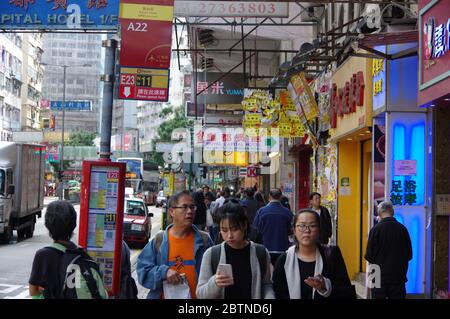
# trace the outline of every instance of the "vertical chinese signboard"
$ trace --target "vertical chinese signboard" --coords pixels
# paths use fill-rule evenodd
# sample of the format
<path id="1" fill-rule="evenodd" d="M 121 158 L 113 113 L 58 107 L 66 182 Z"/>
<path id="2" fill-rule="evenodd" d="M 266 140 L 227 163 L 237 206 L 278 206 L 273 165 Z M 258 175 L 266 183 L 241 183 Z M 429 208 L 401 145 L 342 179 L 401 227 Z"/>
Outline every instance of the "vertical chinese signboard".
<path id="1" fill-rule="evenodd" d="M 168 102 L 169 73 L 171 53 L 173 8 L 175 0 L 122 0 L 120 6 L 120 13 L 121 33 L 122 37 L 120 58 L 121 74 L 120 79 L 119 98 L 124 99 L 157 101 Z"/>
<path id="2" fill-rule="evenodd" d="M 80 216 L 79 237 L 79 245 L 85 248 L 90 256 L 99 264 L 103 279 L 104 284 L 110 296 L 118 296 L 120 288 L 120 277 L 123 217 L 124 197 L 125 163 L 92 161 L 84 161 L 83 164 Z"/>
<path id="3" fill-rule="evenodd" d="M 410 261 L 407 276 L 406 290 L 408 294 L 425 294 L 425 282 L 426 246 L 427 238 L 426 234 L 427 220 L 427 173 L 426 156 L 427 152 L 426 129 L 426 114 L 397 112 L 387 113 L 386 124 L 386 197 L 395 205 L 395 213 L 394 217 L 408 229 L 410 235 L 414 258 Z"/>

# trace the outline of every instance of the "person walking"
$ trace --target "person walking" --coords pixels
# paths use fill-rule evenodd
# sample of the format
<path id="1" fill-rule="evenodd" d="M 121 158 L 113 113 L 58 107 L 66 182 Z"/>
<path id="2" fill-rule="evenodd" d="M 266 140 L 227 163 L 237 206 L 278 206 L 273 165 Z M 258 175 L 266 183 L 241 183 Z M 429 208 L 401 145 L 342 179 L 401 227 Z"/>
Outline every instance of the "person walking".
<path id="1" fill-rule="evenodd" d="M 321 205 L 321 194 L 316 192 L 312 192 L 309 197 L 310 202 L 310 206 L 320 217 L 320 226 L 321 230 L 320 237 L 320 242 L 323 244 L 328 244 L 330 239 L 332 235 L 332 223 L 331 216 L 327 208 Z"/>
<path id="2" fill-rule="evenodd" d="M 183 191 L 170 197 L 168 210 L 173 222 L 164 231 L 160 231 L 144 248 L 138 257 L 137 268 L 138 282 L 144 287 L 150 290 L 147 296 L 148 299 L 164 299 L 163 281 L 167 281 L 168 284 L 176 285 L 182 283 L 185 277 L 188 283 L 190 294 L 192 299 L 196 298 L 195 291 L 196 293 L 197 280 L 203 255 L 207 248 L 211 247 L 213 244 L 208 234 L 198 229 L 193 223 L 195 216 L 196 209 L 191 194 L 187 191 Z"/>
<path id="3" fill-rule="evenodd" d="M 258 191 L 256 191 L 254 195 L 254 197 L 258 204 L 258 209 L 263 207 L 267 204 L 262 193 Z"/>
<path id="4" fill-rule="evenodd" d="M 320 217 L 313 209 L 303 209 L 296 213 L 293 224 L 296 244 L 290 248 L 278 258 L 273 275 L 273 284 L 275 295 L 277 299 L 321 299 L 325 298 L 336 299 L 355 299 L 356 295 L 355 291 L 350 281 L 340 249 L 336 246 L 330 246 L 324 245 L 319 243 L 320 231 Z"/>
<path id="5" fill-rule="evenodd" d="M 195 192 L 192 194 L 194 202 L 196 209 L 194 220 L 194 225 L 196 225 L 200 230 L 204 230 L 206 226 L 206 218 L 207 218 L 206 214 L 207 208 L 205 204 L 205 199 L 204 195 L 203 190 L 199 190 Z"/>
<path id="6" fill-rule="evenodd" d="M 243 208 L 236 199 L 230 199 L 219 209 L 220 233 L 223 243 L 210 248 L 205 252 L 201 266 L 199 280 L 196 293 L 198 298 L 205 299 L 274 299 L 274 294 L 271 279 L 270 256 L 267 250 L 264 246 L 251 242 L 248 238 L 250 227 L 248 219 Z M 231 273 L 224 273 L 224 271 L 217 266 L 227 264 L 231 266 Z"/>
<path id="7" fill-rule="evenodd" d="M 246 213 L 249 220 L 250 225 L 252 225 L 255 218 L 257 212 L 260 207 L 258 207 L 258 202 L 254 197 L 254 192 L 253 188 L 248 188 L 244 190 L 245 198 L 241 201 L 241 205 L 246 207 Z"/>
<path id="8" fill-rule="evenodd" d="M 272 264 L 275 265 L 277 258 L 289 248 L 289 237 L 292 233 L 291 223 L 292 223 L 293 214 L 281 204 L 280 200 L 282 196 L 282 193 L 280 189 L 272 189 L 269 196 L 270 200 L 269 204 L 259 210 L 257 213 L 253 223 L 253 227 L 258 239 L 260 239 L 262 244 L 267 248 L 270 254 Z"/>
<path id="9" fill-rule="evenodd" d="M 379 266 L 380 283 L 380 287 L 374 287 L 371 291 L 373 299 L 404 299 L 406 295 L 405 283 L 407 282 L 408 263 L 412 258 L 412 247 L 410 237 L 407 229 L 394 218 L 394 209 L 392 203 L 385 201 L 378 204 L 378 213 L 381 220 L 370 230 L 365 257 L 370 264 Z"/>
<path id="10" fill-rule="evenodd" d="M 206 215 L 207 213 L 207 228 L 210 236 L 214 244 L 216 241 L 218 236 L 219 228 L 217 221 L 215 216 L 213 216 L 212 212 L 215 211 L 216 202 L 214 201 L 212 193 L 207 193 L 205 197 L 205 203 L 207 210 Z"/>

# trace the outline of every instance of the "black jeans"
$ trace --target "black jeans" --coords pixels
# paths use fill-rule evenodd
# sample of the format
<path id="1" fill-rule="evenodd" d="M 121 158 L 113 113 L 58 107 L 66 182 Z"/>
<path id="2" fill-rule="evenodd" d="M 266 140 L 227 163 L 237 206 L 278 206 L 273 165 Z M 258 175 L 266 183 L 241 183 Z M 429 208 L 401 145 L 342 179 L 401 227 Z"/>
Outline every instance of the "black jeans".
<path id="1" fill-rule="evenodd" d="M 271 262 L 274 267 L 275 267 L 276 263 L 276 262 L 278 258 L 281 254 L 275 253 L 270 253 Z"/>
<path id="2" fill-rule="evenodd" d="M 400 284 L 398 285 L 385 285 L 380 288 L 373 288 L 372 291 L 372 299 L 405 299 L 406 293 L 405 284 Z"/>

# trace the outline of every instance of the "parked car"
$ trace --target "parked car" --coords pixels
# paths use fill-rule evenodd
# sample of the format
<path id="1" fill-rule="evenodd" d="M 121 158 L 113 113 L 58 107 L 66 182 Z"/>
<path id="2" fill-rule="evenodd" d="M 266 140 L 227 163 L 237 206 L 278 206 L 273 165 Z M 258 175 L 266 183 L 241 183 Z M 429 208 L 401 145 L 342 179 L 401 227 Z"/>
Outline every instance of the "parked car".
<path id="1" fill-rule="evenodd" d="M 156 207 L 158 207 L 165 206 L 167 203 L 167 197 L 165 196 L 163 191 L 161 189 L 158 194 L 156 200 Z"/>
<path id="2" fill-rule="evenodd" d="M 151 218 L 154 214 L 149 212 L 147 206 L 142 199 L 133 197 L 125 197 L 124 218 L 124 222 L 123 226 L 124 232 L 124 240 L 128 243 L 141 244 L 143 247 L 148 242 L 151 236 L 152 225 Z"/>

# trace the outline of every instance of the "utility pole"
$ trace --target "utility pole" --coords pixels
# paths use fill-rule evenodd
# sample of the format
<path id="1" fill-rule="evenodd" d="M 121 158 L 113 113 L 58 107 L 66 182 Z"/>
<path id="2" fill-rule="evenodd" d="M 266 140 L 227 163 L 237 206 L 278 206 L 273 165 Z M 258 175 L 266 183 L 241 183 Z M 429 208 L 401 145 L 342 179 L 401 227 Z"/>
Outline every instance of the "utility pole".
<path id="1" fill-rule="evenodd" d="M 103 161 L 111 161 L 110 157 L 111 155 L 111 140 L 112 118 L 112 113 L 114 97 L 115 67 L 117 41 L 111 38 L 104 41 L 102 45 L 105 49 L 105 74 L 100 78 L 103 82 L 103 93 L 101 134 L 99 158 Z"/>
<path id="2" fill-rule="evenodd" d="M 66 71 L 68 66 L 67 65 L 63 65 L 63 95 L 62 116 L 62 130 L 61 149 L 60 170 L 62 178 L 61 182 L 63 186 L 62 185 L 62 190 L 60 194 L 59 193 L 60 200 L 64 199 L 64 193 L 65 189 L 64 184 L 64 178 L 62 172 L 64 172 L 64 142 L 65 120 L 65 115 L 66 93 Z"/>

